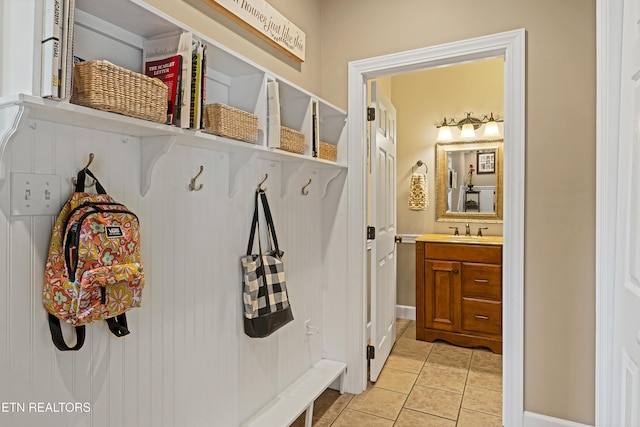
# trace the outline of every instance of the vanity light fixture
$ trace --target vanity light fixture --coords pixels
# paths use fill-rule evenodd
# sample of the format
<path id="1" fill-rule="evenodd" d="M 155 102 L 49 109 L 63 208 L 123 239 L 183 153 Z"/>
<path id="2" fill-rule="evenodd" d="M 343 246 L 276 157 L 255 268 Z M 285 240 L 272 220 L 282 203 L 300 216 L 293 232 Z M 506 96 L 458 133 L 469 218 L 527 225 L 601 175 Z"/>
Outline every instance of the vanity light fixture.
<path id="1" fill-rule="evenodd" d="M 439 127 L 438 125 L 439 130 L 438 132 L 437 141 L 448 141 L 452 140 L 452 136 L 450 127 L 447 123 L 447 122 L 446 118 L 444 118 L 443 122 Z"/>
<path id="2" fill-rule="evenodd" d="M 493 113 L 483 115 L 481 119 L 470 116 L 473 113 L 467 112 L 465 118 L 457 122 L 454 117 L 448 120 L 444 118 L 442 123 L 436 126 L 439 130 L 438 134 L 437 141 L 448 141 L 452 140 L 451 127 L 458 127 L 461 131 L 460 137 L 465 138 L 470 138 L 475 137 L 475 131 L 483 125 L 486 125 L 485 128 L 484 136 L 499 136 L 500 134 L 497 122 L 503 122 L 503 120 L 494 118 Z"/>
<path id="3" fill-rule="evenodd" d="M 475 137 L 475 128 L 474 124 L 470 123 L 466 123 L 462 125 L 461 132 L 461 137 L 466 138 L 470 138 Z M 470 117 L 466 117 L 468 118 L 462 120 L 466 120 Z"/>
<path id="4" fill-rule="evenodd" d="M 497 121 L 493 116 L 493 113 L 491 113 L 487 123 L 486 123 L 485 127 L 484 136 L 498 136 L 500 135 L 500 131 L 498 126 Z"/>

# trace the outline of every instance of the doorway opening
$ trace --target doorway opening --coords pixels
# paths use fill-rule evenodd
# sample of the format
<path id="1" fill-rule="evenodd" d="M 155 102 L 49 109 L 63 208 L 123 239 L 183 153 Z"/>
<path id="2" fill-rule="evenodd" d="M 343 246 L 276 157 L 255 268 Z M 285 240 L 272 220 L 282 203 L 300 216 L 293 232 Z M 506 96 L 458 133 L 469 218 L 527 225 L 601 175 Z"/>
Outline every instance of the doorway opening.
<path id="1" fill-rule="evenodd" d="M 503 421 L 504 425 L 522 426 L 523 404 L 523 264 L 524 242 L 524 113 L 525 62 L 524 29 L 509 32 L 353 62 L 349 64 L 349 174 L 348 178 L 350 190 L 349 205 L 350 216 L 349 251 L 354 268 L 349 272 L 349 283 L 361 284 L 360 288 L 350 293 L 350 305 L 353 309 L 354 322 L 361 327 L 354 326 L 351 336 L 353 345 L 349 348 L 350 374 L 347 380 L 351 389 L 364 391 L 367 381 L 367 363 L 362 350 L 366 345 L 367 306 L 366 287 L 367 251 L 365 233 L 367 222 L 367 179 L 366 82 L 371 79 L 497 57 L 504 57 L 504 114 L 505 118 L 504 137 L 504 194 L 505 198 L 503 280 L 503 341 L 504 345 L 503 372 Z"/>

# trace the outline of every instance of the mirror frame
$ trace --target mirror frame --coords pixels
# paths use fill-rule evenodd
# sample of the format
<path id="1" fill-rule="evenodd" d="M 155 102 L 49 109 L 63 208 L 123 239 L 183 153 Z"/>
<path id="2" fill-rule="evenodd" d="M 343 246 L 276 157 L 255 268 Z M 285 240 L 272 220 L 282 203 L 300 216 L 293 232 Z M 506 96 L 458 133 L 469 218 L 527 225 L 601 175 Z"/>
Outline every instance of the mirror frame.
<path id="1" fill-rule="evenodd" d="M 503 145 L 504 139 L 499 140 L 457 141 L 453 142 L 436 144 L 436 175 L 435 179 L 436 191 L 436 222 L 468 222 L 503 223 Z M 447 197 L 447 153 L 457 151 L 481 150 L 487 150 L 495 149 L 496 153 L 495 169 L 496 179 L 496 209 L 494 213 L 446 212 L 447 205 L 446 201 Z"/>

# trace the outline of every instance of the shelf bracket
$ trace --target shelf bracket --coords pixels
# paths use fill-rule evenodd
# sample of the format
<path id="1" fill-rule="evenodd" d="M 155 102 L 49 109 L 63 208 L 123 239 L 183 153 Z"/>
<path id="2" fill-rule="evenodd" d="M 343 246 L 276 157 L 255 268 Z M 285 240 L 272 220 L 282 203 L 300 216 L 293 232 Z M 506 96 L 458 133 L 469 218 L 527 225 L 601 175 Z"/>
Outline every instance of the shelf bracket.
<path id="1" fill-rule="evenodd" d="M 321 196 L 319 197 L 323 198 L 326 196 L 328 187 L 331 182 L 336 178 L 341 175 L 343 171 L 346 171 L 346 169 L 338 168 L 332 168 L 330 169 L 322 169 L 319 171 L 320 175 L 320 180 Z"/>
<path id="2" fill-rule="evenodd" d="M 7 166 L 8 160 L 6 157 L 6 148 L 15 135 L 19 132 L 24 125 L 29 114 L 29 109 L 23 105 L 12 105 L 4 108 L 0 109 L 0 187 L 1 190 L 7 179 Z"/>
<path id="3" fill-rule="evenodd" d="M 305 161 L 297 161 L 295 162 L 287 162 L 282 164 L 281 173 L 282 184 L 281 189 L 281 197 L 283 198 L 287 195 L 290 184 L 293 176 L 299 173 L 304 167 L 306 163 Z"/>
<path id="4" fill-rule="evenodd" d="M 158 159 L 167 153 L 175 142 L 177 136 L 173 135 L 166 136 L 159 136 L 145 137 L 141 138 L 140 147 L 140 192 L 141 196 L 145 196 L 150 188 L 151 184 L 152 172 Z"/>
<path id="5" fill-rule="evenodd" d="M 229 197 L 233 197 L 237 190 L 240 173 L 244 168 L 248 167 L 251 162 L 257 157 L 258 153 L 256 152 L 242 152 L 236 152 L 234 153 L 229 153 Z"/>

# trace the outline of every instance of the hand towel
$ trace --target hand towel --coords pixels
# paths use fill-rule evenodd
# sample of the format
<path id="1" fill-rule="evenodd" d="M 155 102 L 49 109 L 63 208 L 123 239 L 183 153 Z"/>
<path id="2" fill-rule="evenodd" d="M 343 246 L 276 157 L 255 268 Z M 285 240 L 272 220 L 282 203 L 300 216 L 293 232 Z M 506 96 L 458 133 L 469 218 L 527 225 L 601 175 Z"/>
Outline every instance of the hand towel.
<path id="1" fill-rule="evenodd" d="M 427 175 L 424 173 L 413 173 L 411 177 L 409 193 L 409 199 L 408 203 L 409 209 L 421 211 L 427 210 L 429 203 L 429 197 L 427 179 Z"/>

